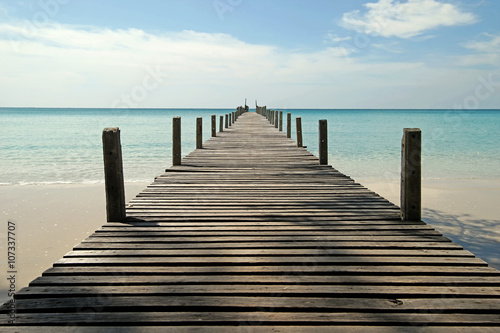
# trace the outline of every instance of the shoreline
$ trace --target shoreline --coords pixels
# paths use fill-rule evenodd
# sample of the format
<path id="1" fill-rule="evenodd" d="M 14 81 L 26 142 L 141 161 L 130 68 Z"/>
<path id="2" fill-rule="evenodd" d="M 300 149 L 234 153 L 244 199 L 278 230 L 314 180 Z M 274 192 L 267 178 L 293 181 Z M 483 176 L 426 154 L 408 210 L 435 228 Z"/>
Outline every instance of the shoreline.
<path id="1" fill-rule="evenodd" d="M 25 287 L 89 235 L 106 223 L 104 183 L 94 184 L 9 185 L 0 185 L 0 209 L 4 221 L 1 235 L 0 250 L 4 255 L 0 257 L 0 265 L 4 268 L 0 277 L 0 302 L 8 301 L 7 260 L 7 224 L 9 220 L 16 224 L 16 268 L 18 272 L 16 283 L 17 290 Z M 500 269 L 500 210 L 498 203 L 500 198 L 500 179 L 423 179 L 422 184 L 422 219 L 449 238 L 489 263 L 491 267 Z M 399 206 L 399 180 L 384 180 L 362 179 L 356 181 L 366 187 Z M 127 203 L 147 187 L 151 182 L 125 183 Z"/>

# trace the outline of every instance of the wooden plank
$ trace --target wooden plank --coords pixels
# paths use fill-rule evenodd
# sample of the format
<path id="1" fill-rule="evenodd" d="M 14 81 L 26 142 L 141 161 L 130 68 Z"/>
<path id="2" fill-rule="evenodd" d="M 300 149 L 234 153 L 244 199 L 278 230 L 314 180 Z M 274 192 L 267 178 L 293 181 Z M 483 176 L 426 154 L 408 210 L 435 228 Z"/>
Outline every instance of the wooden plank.
<path id="1" fill-rule="evenodd" d="M 273 275 L 238 275 L 237 280 L 231 275 L 173 275 L 153 276 L 145 275 L 116 275 L 111 280 L 109 276 L 46 276 L 37 278 L 30 283 L 30 287 L 39 286 L 58 286 L 69 285 L 73 286 L 116 285 L 167 285 L 172 284 L 176 285 L 187 284 L 277 284 L 342 285 L 403 285 L 414 286 L 418 285 L 439 286 L 447 285 L 460 286 L 485 286 L 500 287 L 500 276 L 473 276 L 390 276 L 384 275 L 380 276 L 358 275 L 327 276 L 323 275 L 287 275 L 283 274 Z"/>
<path id="2" fill-rule="evenodd" d="M 78 303 L 83 304 L 88 308 L 99 308 L 106 312 L 113 308 L 118 308 L 122 311 L 133 311 L 143 307 L 151 311 L 172 311 L 177 312 L 191 308 L 196 308 L 200 310 L 204 307 L 211 307 L 219 311 L 223 308 L 227 309 L 244 311 L 261 310 L 267 308 L 272 311 L 309 310 L 337 312 L 347 311 L 396 312 L 426 312 L 430 310 L 435 313 L 447 311 L 466 312 L 477 312 L 494 314 L 500 304 L 500 299 L 478 299 L 476 303 L 472 303 L 466 298 L 445 298 L 439 299 L 417 298 L 389 299 L 366 298 L 296 297 L 274 297 L 206 296 L 202 298 L 194 296 L 181 296 L 177 297 L 159 296 L 121 296 L 115 297 L 50 298 L 38 299 L 20 299 L 17 303 L 17 309 L 21 311 L 47 309 L 54 311 L 70 311 L 78 308 Z"/>
<path id="3" fill-rule="evenodd" d="M 355 324 L 374 325 L 379 324 L 392 325 L 396 324 L 425 326 L 431 324 L 449 325 L 458 323 L 462 325 L 495 325 L 500 319 L 500 314 L 470 314 L 414 313 L 393 313 L 389 315 L 378 313 L 337 312 L 333 313 L 294 312 L 292 317 L 289 312 L 186 312 L 89 312 L 63 313 L 55 315 L 48 313 L 18 313 L 16 322 L 20 324 L 36 324 L 50 322 L 56 324 L 72 323 L 74 325 L 86 325 L 90 322 L 97 324 L 117 325 L 130 324 L 138 325 L 146 323 L 153 323 L 161 325 L 198 325 L 202 322 L 206 325 L 238 325 L 242 323 L 254 325 L 278 325 L 283 324 L 310 325 Z"/>
<path id="4" fill-rule="evenodd" d="M 368 256 L 322 257 L 292 256 L 282 257 L 284 256 L 272 257 L 263 256 L 249 257 L 231 257 L 212 257 L 208 260 L 202 257 L 93 257 L 79 258 L 65 257 L 55 262 L 54 266 L 70 265 L 74 266 L 83 265 L 181 265 L 209 265 L 214 264 L 230 266 L 237 265 L 276 265 L 281 264 L 300 265 L 304 264 L 321 265 L 350 265 L 354 264 L 375 265 L 401 265 L 405 264 L 451 266 L 488 266 L 483 260 L 475 258 L 447 257 L 400 257 Z"/>
<path id="5" fill-rule="evenodd" d="M 66 297 L 70 295 L 81 297 L 100 295 L 117 295 L 121 296 L 132 295 L 140 296 L 199 295 L 226 295 L 267 296 L 271 295 L 282 296 L 308 297 L 312 296 L 327 297 L 357 297 L 364 295 L 363 297 L 382 297 L 386 298 L 401 297 L 426 297 L 439 295 L 439 297 L 498 298 L 500 287 L 481 286 L 477 287 L 459 286 L 404 286 L 390 285 L 386 286 L 340 285 L 330 285 L 326 286 L 320 285 L 261 284 L 251 285 L 229 284 L 207 285 L 194 284 L 192 285 L 181 285 L 115 286 L 111 285 L 105 286 L 59 286 L 27 287 L 20 290 L 16 295 L 17 299 L 21 299 L 37 297 Z"/>
<path id="6" fill-rule="evenodd" d="M 281 274 L 288 275 L 309 274 L 319 275 L 321 274 L 330 276 L 335 275 L 362 275 L 387 276 L 391 275 L 406 276 L 498 276 L 500 272 L 492 268 L 485 266 L 448 266 L 410 265 L 403 264 L 399 265 L 384 265 L 382 264 L 374 266 L 360 264 L 346 265 L 308 265 L 308 262 L 303 265 L 292 265 L 286 266 L 282 265 L 264 266 L 255 265 L 249 266 L 220 266 L 216 265 L 206 266 L 138 266 L 62 266 L 52 267 L 43 273 L 44 276 L 55 275 L 114 275 L 162 275 L 179 274 L 184 275 L 188 274 L 203 275 L 224 274 L 238 276 L 244 274 L 255 274 L 259 275 L 268 274 Z"/>

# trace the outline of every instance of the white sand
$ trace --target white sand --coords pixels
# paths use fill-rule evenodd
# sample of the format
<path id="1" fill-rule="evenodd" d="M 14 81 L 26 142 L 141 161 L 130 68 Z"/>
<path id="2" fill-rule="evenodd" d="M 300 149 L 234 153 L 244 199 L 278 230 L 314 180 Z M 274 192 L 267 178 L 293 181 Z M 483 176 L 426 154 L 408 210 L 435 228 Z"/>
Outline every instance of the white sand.
<path id="1" fill-rule="evenodd" d="M 54 263 L 94 231 L 106 223 L 105 208 L 104 184 L 97 185 L 46 185 L 0 186 L 0 211 L 3 217 L 2 229 L 0 231 L 0 264 L 2 268 L 0 276 L 0 301 L 7 301 L 7 224 L 9 220 L 16 223 L 17 256 L 16 261 L 17 276 L 16 285 L 17 289 L 27 286 L 29 282 L 39 276 Z M 493 267 L 500 269 L 500 180 L 441 180 L 423 182 L 423 219 L 450 238 L 489 263 Z M 399 181 L 357 180 L 362 184 L 378 193 L 399 206 Z M 131 183 L 126 185 L 127 202 L 146 187 L 147 183 Z"/>
<path id="2" fill-rule="evenodd" d="M 0 275 L 0 301 L 8 301 L 7 260 L 7 224 L 9 220 L 16 223 L 16 267 L 17 273 L 16 286 L 18 290 L 27 285 L 73 248 L 97 229 L 106 223 L 105 200 L 104 184 L 88 185 L 65 184 L 63 185 L 36 185 L 14 186 L 0 186 L 0 212 L 2 216 L 2 227 L 0 231 L 0 265 L 2 269 Z M 126 183 L 126 200 L 128 201 L 134 197 L 146 187 L 148 183 Z"/>

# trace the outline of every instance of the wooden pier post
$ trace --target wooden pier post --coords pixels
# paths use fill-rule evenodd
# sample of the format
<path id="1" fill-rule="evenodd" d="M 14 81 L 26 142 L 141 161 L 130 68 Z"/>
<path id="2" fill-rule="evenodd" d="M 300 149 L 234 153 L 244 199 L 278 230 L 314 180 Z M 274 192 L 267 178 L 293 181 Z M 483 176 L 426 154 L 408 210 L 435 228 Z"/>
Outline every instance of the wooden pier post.
<path id="1" fill-rule="evenodd" d="M 417 128 L 405 128 L 402 141 L 401 170 L 401 219 L 404 221 L 421 221 L 421 130 Z"/>
<path id="2" fill-rule="evenodd" d="M 303 146 L 302 137 L 302 130 L 301 121 L 301 117 L 296 117 L 296 127 L 297 141 L 297 145 L 298 147 L 302 147 Z"/>
<path id="3" fill-rule="evenodd" d="M 225 128 L 228 128 L 229 127 L 228 120 L 228 114 L 225 114 Z"/>
<path id="4" fill-rule="evenodd" d="M 219 127 L 219 132 L 223 132 L 224 122 L 224 118 L 221 114 L 220 118 Z"/>
<path id="5" fill-rule="evenodd" d="M 105 179 L 106 204 L 107 222 L 120 222 L 124 221 L 126 217 L 125 202 L 125 196 L 123 170 L 122 154 L 119 128 L 105 128 L 102 133 Z"/>
<path id="6" fill-rule="evenodd" d="M 320 165 L 328 165 L 328 137 L 327 124 L 327 120 L 319 120 L 319 159 Z"/>
<path id="7" fill-rule="evenodd" d="M 287 138 L 291 138 L 291 113 L 287 113 Z"/>
<path id="8" fill-rule="evenodd" d="M 214 137 L 216 136 L 216 115 L 211 115 L 211 136 Z"/>
<path id="9" fill-rule="evenodd" d="M 279 112 L 280 111 L 276 110 L 275 115 L 275 123 L 274 121 L 275 128 L 279 128 Z"/>
<path id="10" fill-rule="evenodd" d="M 279 131 L 282 132 L 283 130 L 283 111 L 279 111 Z"/>
<path id="11" fill-rule="evenodd" d="M 174 166 L 177 165 L 181 165 L 181 117 L 174 117 L 173 119 L 172 140 L 173 144 L 172 157 L 173 158 L 172 163 Z"/>
<path id="12" fill-rule="evenodd" d="M 197 149 L 201 149 L 202 147 L 202 119 L 203 118 L 199 117 L 196 120 L 196 147 Z"/>

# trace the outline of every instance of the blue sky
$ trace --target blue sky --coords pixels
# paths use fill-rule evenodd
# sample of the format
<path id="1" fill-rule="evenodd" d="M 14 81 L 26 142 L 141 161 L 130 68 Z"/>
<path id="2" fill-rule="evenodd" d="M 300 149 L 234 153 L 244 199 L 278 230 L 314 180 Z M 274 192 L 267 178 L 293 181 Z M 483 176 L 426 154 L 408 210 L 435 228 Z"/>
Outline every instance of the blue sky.
<path id="1" fill-rule="evenodd" d="M 245 97 L 273 107 L 290 108 L 440 108 L 455 109 L 500 108 L 500 0 L 349 0 L 265 0 L 34 0 L 0 0 L 0 106 L 71 107 L 231 107 L 241 104 Z"/>

